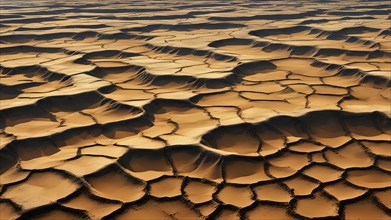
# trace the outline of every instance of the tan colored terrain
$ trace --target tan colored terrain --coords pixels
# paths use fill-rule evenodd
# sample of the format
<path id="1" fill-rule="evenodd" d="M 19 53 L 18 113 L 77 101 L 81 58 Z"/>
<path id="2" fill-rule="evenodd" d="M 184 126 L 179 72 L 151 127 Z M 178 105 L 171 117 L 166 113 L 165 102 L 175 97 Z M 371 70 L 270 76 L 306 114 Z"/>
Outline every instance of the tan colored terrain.
<path id="1" fill-rule="evenodd" d="M 391 219 L 391 198 L 391 29 L 390 4 L 386 1 L 100 1 L 21 1 L 1 0 L 0 22 L 0 219 L 271 219 Z"/>

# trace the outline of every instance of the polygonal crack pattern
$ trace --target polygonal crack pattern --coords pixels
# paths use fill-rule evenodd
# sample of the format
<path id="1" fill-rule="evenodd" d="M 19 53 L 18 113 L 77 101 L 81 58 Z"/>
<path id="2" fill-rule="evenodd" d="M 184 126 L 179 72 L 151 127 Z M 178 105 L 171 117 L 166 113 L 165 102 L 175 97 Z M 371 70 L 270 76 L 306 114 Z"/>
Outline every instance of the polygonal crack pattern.
<path id="1" fill-rule="evenodd" d="M 69 2 L 35 1 L 21 7 L 17 1 L 3 0 L 1 4 L 0 64 L 0 219 L 304 219 L 308 218 L 367 219 L 390 219 L 391 182 L 390 55 L 389 5 L 381 1 L 340 1 L 324 5 L 322 1 L 302 2 L 272 1 L 184 1 L 180 2 L 158 1 Z"/>

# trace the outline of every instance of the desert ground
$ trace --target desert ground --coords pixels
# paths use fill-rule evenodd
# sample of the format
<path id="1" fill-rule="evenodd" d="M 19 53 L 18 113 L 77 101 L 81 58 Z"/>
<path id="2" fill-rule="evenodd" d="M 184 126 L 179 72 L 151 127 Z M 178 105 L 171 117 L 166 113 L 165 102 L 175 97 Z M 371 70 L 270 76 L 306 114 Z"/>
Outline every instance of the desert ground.
<path id="1" fill-rule="evenodd" d="M 386 1 L 320 1 L 255 1 L 251 0 L 223 1 L 113 1 L 20 1 L 2 0 L 0 18 L 0 219 L 236 219 L 372 219 L 391 219 L 391 29 L 390 3 Z"/>

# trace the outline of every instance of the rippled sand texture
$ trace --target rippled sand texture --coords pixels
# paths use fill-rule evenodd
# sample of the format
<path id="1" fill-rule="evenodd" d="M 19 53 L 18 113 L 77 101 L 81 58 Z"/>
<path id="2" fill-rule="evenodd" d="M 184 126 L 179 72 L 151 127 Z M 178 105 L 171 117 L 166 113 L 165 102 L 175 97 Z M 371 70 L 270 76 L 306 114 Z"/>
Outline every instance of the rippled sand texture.
<path id="1" fill-rule="evenodd" d="M 391 55 L 390 6 L 388 1 L 159 1 L 77 1 L 17 1 L 2 0 L 0 41 L 1 51 L 0 81 L 1 85 L 0 136 L 0 219 L 207 219 L 301 219 L 306 218 L 389 219 L 391 204 L 391 124 L 390 87 Z"/>

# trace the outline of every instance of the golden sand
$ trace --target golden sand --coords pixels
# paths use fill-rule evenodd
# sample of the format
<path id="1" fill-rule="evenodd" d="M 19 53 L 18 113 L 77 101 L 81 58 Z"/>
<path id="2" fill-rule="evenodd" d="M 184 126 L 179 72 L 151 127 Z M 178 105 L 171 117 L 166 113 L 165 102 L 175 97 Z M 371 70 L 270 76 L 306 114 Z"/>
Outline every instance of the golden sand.
<path id="1" fill-rule="evenodd" d="M 369 219 L 390 219 L 391 197 L 391 88 L 391 53 L 390 4 L 385 1 L 118 1 L 20 1 L 2 0 L 0 23 L 0 100 L 0 219 L 290 219 L 316 218 Z"/>

